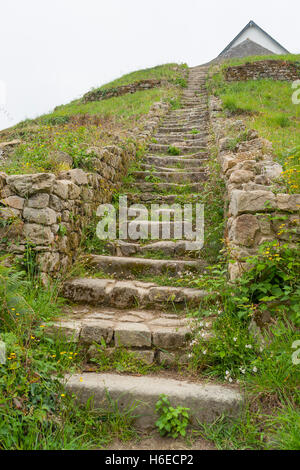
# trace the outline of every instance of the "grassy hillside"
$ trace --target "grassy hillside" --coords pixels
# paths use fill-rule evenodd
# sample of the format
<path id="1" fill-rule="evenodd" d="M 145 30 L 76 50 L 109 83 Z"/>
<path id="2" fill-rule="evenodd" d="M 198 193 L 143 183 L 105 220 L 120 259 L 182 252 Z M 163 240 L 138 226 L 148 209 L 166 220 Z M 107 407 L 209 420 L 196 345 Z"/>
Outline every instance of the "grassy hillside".
<path id="1" fill-rule="evenodd" d="M 109 88 L 148 78 L 160 78 L 168 81 L 165 86 L 112 98 L 108 100 L 85 103 L 80 99 L 75 100 L 68 104 L 56 107 L 54 111 L 32 120 L 27 120 L 22 122 L 10 129 L 0 132 L 0 142 L 17 138 L 23 142 L 17 147 L 4 164 L 2 170 L 9 174 L 28 173 L 47 171 L 56 172 L 66 168 L 52 158 L 51 153 L 55 151 L 63 151 L 69 154 L 73 159 L 75 168 L 86 158 L 85 150 L 89 147 L 95 145 L 99 146 L 117 143 L 125 145 L 131 137 L 130 131 L 139 125 L 140 118 L 147 113 L 153 104 L 161 100 L 169 101 L 172 106 L 177 106 L 181 87 L 185 84 L 183 79 L 187 65 L 167 64 L 144 70 L 134 72 L 104 86 Z"/>
<path id="2" fill-rule="evenodd" d="M 267 60 L 283 60 L 289 62 L 300 62 L 300 54 L 287 54 L 285 55 L 274 55 L 256 56 L 252 56 L 240 58 L 233 58 L 228 60 L 227 59 L 225 64 L 223 64 L 223 67 L 230 65 L 230 66 L 241 65 L 246 63 L 250 63 L 258 61 Z"/>
<path id="3" fill-rule="evenodd" d="M 283 166 L 285 171 L 284 179 L 287 192 L 300 193 L 300 105 L 293 104 L 292 97 L 295 90 L 291 88 L 291 83 L 265 79 L 257 81 L 253 80 L 242 82 L 225 82 L 222 71 L 227 65 L 234 65 L 257 60 L 259 58 L 251 57 L 230 61 L 221 67 L 221 71 L 213 77 L 212 86 L 213 92 L 222 99 L 225 109 L 232 114 L 244 116 L 249 127 L 256 129 L 261 135 L 272 142 L 274 151 L 278 160 Z M 300 55 L 288 55 L 275 57 L 293 61 L 300 60 Z"/>

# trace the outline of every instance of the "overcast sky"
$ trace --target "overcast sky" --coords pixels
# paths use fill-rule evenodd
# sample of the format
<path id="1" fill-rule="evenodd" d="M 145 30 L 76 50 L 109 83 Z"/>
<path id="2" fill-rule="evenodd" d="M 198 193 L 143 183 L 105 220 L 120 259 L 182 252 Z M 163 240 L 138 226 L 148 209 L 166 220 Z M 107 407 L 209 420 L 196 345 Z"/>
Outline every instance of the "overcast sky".
<path id="1" fill-rule="evenodd" d="M 80 96 L 92 87 L 101 85 L 128 72 L 169 62 L 187 62 L 189 66 L 199 65 L 216 57 L 241 29 L 252 19 L 292 53 L 300 53 L 299 30 L 300 0 L 252 0 L 248 2 L 240 0 L 52 0 L 0 0 L 1 9 L 0 46 L 0 129 L 4 129 L 28 117 L 35 117 Z"/>

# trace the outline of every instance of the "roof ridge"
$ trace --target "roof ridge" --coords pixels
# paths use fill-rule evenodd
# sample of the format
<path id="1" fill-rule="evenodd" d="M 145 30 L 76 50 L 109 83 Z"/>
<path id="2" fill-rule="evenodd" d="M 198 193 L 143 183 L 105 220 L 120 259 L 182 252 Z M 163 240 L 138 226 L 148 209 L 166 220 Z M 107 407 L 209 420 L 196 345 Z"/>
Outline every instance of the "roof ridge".
<path id="1" fill-rule="evenodd" d="M 248 29 L 253 26 L 255 26 L 257 28 L 262 32 L 276 44 L 284 50 L 288 55 L 289 51 L 286 49 L 277 41 L 265 31 L 258 25 L 253 21 L 255 20 L 250 20 L 248 23 L 240 32 L 225 48 L 219 55 L 219 57 L 223 55 L 226 51 L 232 48 L 232 46 L 237 39 Z M 254 41 L 250 40 L 254 43 L 256 42 Z M 261 44 L 255 43 L 259 45 Z"/>

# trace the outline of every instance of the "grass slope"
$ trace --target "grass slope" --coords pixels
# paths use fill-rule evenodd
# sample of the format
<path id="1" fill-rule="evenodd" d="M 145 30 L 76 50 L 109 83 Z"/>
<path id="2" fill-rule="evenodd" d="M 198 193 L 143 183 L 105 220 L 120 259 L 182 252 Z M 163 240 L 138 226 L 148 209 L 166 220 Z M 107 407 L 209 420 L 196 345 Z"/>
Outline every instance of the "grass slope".
<path id="1" fill-rule="evenodd" d="M 169 101 L 173 105 L 177 103 L 186 69 L 186 65 L 168 64 L 144 70 L 134 72 L 106 85 L 108 89 L 119 84 L 130 83 L 140 79 L 153 78 L 162 78 L 169 81 L 165 86 L 112 98 L 108 100 L 85 103 L 80 99 L 75 100 L 68 104 L 56 107 L 53 112 L 44 115 L 32 120 L 27 120 L 22 122 L 10 129 L 0 132 L 0 141 L 4 141 L 19 138 L 22 142 L 3 164 L 2 170 L 9 174 L 31 173 L 47 171 L 58 172 L 66 168 L 58 165 L 51 156 L 51 152 L 58 151 L 64 151 L 73 157 L 75 168 L 87 158 L 85 152 L 89 146 L 100 146 L 119 143 L 125 145 L 131 137 L 132 129 L 138 127 L 140 118 L 147 113 L 154 103 L 162 100 Z"/>
<path id="2" fill-rule="evenodd" d="M 295 89 L 292 89 L 291 83 L 271 80 L 272 79 L 252 80 L 241 82 L 225 82 L 222 71 L 228 64 L 244 63 L 250 61 L 256 60 L 252 57 L 229 62 L 221 67 L 221 71 L 214 75 L 211 86 L 214 93 L 222 99 L 225 110 L 232 114 L 240 115 L 244 115 L 246 122 L 249 127 L 257 130 L 261 136 L 271 141 L 273 145 L 274 152 L 278 161 L 283 165 L 285 172 L 284 177 L 287 191 L 293 193 L 300 193 L 300 105 L 294 104 L 292 98 Z M 289 55 L 282 57 L 286 60 L 299 60 L 300 56 L 293 56 Z"/>

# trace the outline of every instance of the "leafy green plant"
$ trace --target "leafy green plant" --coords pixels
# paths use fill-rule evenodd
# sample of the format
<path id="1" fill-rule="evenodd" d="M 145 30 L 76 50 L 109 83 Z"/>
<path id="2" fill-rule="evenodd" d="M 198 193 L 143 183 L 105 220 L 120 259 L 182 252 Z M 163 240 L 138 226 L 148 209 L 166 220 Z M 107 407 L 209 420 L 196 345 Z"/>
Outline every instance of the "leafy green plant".
<path id="1" fill-rule="evenodd" d="M 187 86 L 187 80 L 185 78 L 179 77 L 175 79 L 175 84 L 181 86 L 179 87 L 186 88 Z"/>
<path id="2" fill-rule="evenodd" d="M 155 423 L 159 430 L 161 436 L 167 435 L 173 437 L 171 438 L 176 438 L 180 435 L 184 437 L 186 434 L 186 429 L 188 425 L 189 421 L 189 417 L 188 413 L 189 409 L 181 406 L 177 406 L 176 408 L 172 407 L 169 400 L 167 396 L 161 393 L 159 400 L 156 404 L 156 411 L 159 415 L 159 419 Z"/>
<path id="3" fill-rule="evenodd" d="M 180 155 L 181 151 L 177 147 L 170 145 L 168 148 L 168 154 L 175 156 Z"/>

